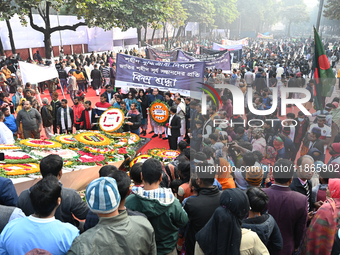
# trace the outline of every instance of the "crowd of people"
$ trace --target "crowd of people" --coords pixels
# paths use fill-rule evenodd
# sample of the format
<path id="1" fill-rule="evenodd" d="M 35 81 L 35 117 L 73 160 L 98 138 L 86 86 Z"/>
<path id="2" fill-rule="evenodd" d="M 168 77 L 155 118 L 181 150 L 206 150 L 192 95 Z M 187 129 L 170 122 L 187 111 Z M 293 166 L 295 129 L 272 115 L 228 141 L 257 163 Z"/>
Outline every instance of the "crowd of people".
<path id="1" fill-rule="evenodd" d="M 171 254 L 313 254 L 340 254 L 339 226 L 340 212 L 340 132 L 340 97 L 323 98 L 324 109 L 307 116 L 301 111 L 294 113 L 294 106 L 288 105 L 291 110 L 286 117 L 288 126 L 281 126 L 281 103 L 269 116 L 257 116 L 249 110 L 247 88 L 254 88 L 252 107 L 260 111 L 273 107 L 272 87 L 305 87 L 312 93 L 311 100 L 303 106 L 312 111 L 315 81 L 313 77 L 312 39 L 280 39 L 271 41 L 249 40 L 240 60 L 230 75 L 218 70 L 205 70 L 204 79 L 207 84 L 227 84 L 239 87 L 245 95 L 245 111 L 243 115 L 233 115 L 233 95 L 228 89 L 217 89 L 223 105 L 214 104 L 214 100 L 208 97 L 206 114 L 202 114 L 201 102 L 188 96 L 152 88 L 126 91 L 115 87 L 115 57 L 110 54 L 84 56 L 80 55 L 54 62 L 59 74 L 59 79 L 36 84 L 21 84 L 20 72 L 3 64 L 0 103 L 0 143 L 13 144 L 16 138 L 40 138 L 43 127 L 48 138 L 55 134 L 72 133 L 79 129 L 94 130 L 98 128 L 98 119 L 104 111 L 112 107 L 121 109 L 128 120 L 122 128 L 141 136 L 152 134 L 152 139 L 168 139 L 170 149 L 179 151 L 180 155 L 167 165 L 155 158 L 133 165 L 128 174 L 111 166 L 102 167 L 97 178 L 87 186 L 84 202 L 76 191 L 63 187 L 59 181 L 62 174 L 62 159 L 57 155 L 50 155 L 39 162 L 43 179 L 17 197 L 13 184 L 9 179 L 0 178 L 0 213 L 0 254 L 26 254 L 37 248 L 53 254 Z M 170 116 L 166 125 L 159 125 L 150 115 L 148 109 L 155 100 L 166 102 L 169 107 Z M 324 40 L 326 53 L 340 83 L 337 65 L 339 54 L 338 44 L 332 40 Z M 95 103 L 87 100 L 85 94 L 91 85 L 100 101 Z M 62 93 L 69 93 L 73 106 L 66 99 L 58 100 Z M 47 87 L 51 100 L 46 97 L 40 102 L 40 94 L 45 93 Z M 289 93 L 288 98 L 301 98 L 300 94 Z M 247 121 L 257 119 L 251 126 Z M 284 96 L 278 93 L 278 102 Z M 137 55 L 135 51 L 126 53 Z"/>

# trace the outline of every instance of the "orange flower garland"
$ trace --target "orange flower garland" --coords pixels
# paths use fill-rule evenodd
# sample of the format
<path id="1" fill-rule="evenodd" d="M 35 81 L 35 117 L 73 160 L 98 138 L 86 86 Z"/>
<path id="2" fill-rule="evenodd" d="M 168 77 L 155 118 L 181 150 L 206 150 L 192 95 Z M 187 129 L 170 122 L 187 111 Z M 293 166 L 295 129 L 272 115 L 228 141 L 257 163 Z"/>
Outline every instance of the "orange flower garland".
<path id="1" fill-rule="evenodd" d="M 117 130 L 123 125 L 124 121 L 124 114 L 122 110 L 115 108 L 111 108 L 113 109 L 106 110 L 100 117 L 99 122 L 100 129 L 106 132 L 112 132 Z"/>
<path id="2" fill-rule="evenodd" d="M 12 176 L 25 175 L 34 173 L 38 173 L 40 172 L 40 168 L 39 164 L 33 163 L 29 163 L 27 164 L 4 164 L 0 165 L 0 169 L 1 167 L 5 172 L 7 176 Z"/>
<path id="3" fill-rule="evenodd" d="M 153 120 L 154 121 L 159 124 L 161 125 L 165 125 L 169 118 L 169 112 L 167 104 L 159 100 L 157 100 L 151 104 L 149 108 L 149 112 Z"/>

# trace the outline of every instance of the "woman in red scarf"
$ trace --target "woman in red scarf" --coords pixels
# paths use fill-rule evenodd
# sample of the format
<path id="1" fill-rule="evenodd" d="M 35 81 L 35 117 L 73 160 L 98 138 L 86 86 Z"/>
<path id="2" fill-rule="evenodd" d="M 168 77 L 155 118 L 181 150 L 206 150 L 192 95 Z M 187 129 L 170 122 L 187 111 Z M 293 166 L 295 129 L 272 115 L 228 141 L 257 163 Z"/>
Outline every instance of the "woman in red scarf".
<path id="1" fill-rule="evenodd" d="M 338 223 L 337 221 L 340 217 L 340 179 L 329 179 L 327 194 L 328 199 L 326 201 L 318 210 L 315 215 L 307 231 L 304 243 L 301 254 L 316 255 L 322 254 L 323 255 L 330 255 L 331 253 L 335 235 L 338 227 Z"/>

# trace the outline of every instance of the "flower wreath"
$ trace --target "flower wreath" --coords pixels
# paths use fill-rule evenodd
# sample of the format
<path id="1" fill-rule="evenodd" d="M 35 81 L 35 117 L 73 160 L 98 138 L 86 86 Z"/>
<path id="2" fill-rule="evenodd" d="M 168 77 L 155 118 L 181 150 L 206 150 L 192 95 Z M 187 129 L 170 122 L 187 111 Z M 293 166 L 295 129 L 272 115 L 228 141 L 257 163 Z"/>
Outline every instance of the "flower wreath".
<path id="1" fill-rule="evenodd" d="M 12 155 L 5 155 L 5 160 L 3 161 L 7 164 L 21 164 L 34 163 L 38 163 L 38 161 L 32 158 L 28 155 L 24 153 L 20 152 L 13 151 L 9 153 Z"/>
<path id="2" fill-rule="evenodd" d="M 63 146 L 58 142 L 50 141 L 51 140 L 39 139 L 25 139 L 20 141 L 20 144 L 30 147 L 47 148 L 59 148 Z"/>
<path id="3" fill-rule="evenodd" d="M 124 134 L 123 132 L 124 136 L 129 138 L 128 140 L 128 144 L 134 144 L 139 142 L 140 141 L 140 137 L 137 134 L 128 132 L 124 132 Z"/>
<path id="4" fill-rule="evenodd" d="M 164 159 L 164 160 L 168 159 L 172 159 L 172 160 L 176 158 L 180 153 L 178 151 L 172 150 L 161 150 L 159 151 L 158 151 L 156 155 L 159 157 Z"/>
<path id="5" fill-rule="evenodd" d="M 4 171 L 7 176 L 14 176 L 25 175 L 35 173 L 39 173 L 40 171 L 40 169 L 39 164 L 35 163 L 29 163 L 25 164 L 8 164 L 0 165 L 0 168 Z"/>
<path id="6" fill-rule="evenodd" d="M 114 146 L 115 148 L 122 147 L 126 146 L 128 143 L 128 139 L 126 138 L 122 138 L 118 140 L 117 143 L 114 144 Z"/>
<path id="7" fill-rule="evenodd" d="M 65 135 L 59 135 L 54 137 L 55 140 L 63 144 L 67 144 L 69 145 L 73 144 L 72 145 L 76 143 L 78 141 L 72 136 L 74 135 L 63 134 Z"/>
<path id="8" fill-rule="evenodd" d="M 170 116 L 169 115 L 169 105 L 165 102 L 158 99 L 156 100 L 150 104 L 149 109 L 149 113 L 153 121 L 162 126 L 164 126 L 167 122 Z M 162 114 L 155 114 L 155 110 L 156 111 L 162 112 Z M 160 116 L 165 116 L 162 118 L 158 116 Z"/>
<path id="9" fill-rule="evenodd" d="M 149 155 L 144 154 L 146 155 L 141 155 L 134 158 L 130 163 L 130 167 L 131 167 L 135 164 L 140 162 L 144 162 L 148 159 L 153 157 Z"/>
<path id="10" fill-rule="evenodd" d="M 110 154 L 110 155 L 115 153 L 115 150 L 110 147 L 100 148 L 95 148 L 87 146 L 85 146 L 84 149 L 84 151 L 98 154 Z"/>
<path id="11" fill-rule="evenodd" d="M 105 161 L 105 156 L 101 155 L 96 155 L 89 153 L 81 151 L 77 152 L 81 155 L 78 160 L 83 163 L 87 163 L 98 162 Z"/>
<path id="12" fill-rule="evenodd" d="M 106 132 L 113 132 L 119 129 L 124 123 L 124 119 L 125 119 L 123 111 L 117 108 L 112 108 L 103 112 L 101 116 L 100 115 L 99 123 L 100 129 Z"/>
<path id="13" fill-rule="evenodd" d="M 45 157 L 51 154 L 56 154 L 63 158 L 63 160 L 69 159 L 73 159 L 78 157 L 78 155 L 75 151 L 67 149 L 61 149 L 59 150 L 49 150 L 51 151 L 43 150 L 31 150 L 29 154 L 33 156 L 33 157 L 40 158 L 40 159 Z"/>
<path id="14" fill-rule="evenodd" d="M 148 150 L 148 154 L 154 157 L 157 157 L 157 153 L 163 150 L 165 150 L 165 148 L 159 149 L 161 148 L 153 148 L 155 149 L 150 149 Z"/>
<path id="15" fill-rule="evenodd" d="M 109 138 L 104 135 L 100 133 L 90 132 L 82 132 L 84 133 L 80 133 L 74 136 L 75 139 L 81 143 L 88 145 L 99 146 L 103 146 L 110 145 L 111 142 Z"/>

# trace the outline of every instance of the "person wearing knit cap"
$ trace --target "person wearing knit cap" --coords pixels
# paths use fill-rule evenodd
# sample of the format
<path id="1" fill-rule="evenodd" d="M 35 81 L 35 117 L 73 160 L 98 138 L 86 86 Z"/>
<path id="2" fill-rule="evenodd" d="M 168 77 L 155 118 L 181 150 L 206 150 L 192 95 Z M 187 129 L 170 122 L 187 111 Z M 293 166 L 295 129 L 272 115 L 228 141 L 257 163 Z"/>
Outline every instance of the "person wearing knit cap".
<path id="1" fill-rule="evenodd" d="M 109 255 L 114 251 L 118 254 L 157 254 L 154 231 L 150 223 L 145 217 L 139 216 L 128 217 L 126 210 L 119 214 L 118 210 L 120 203 L 121 197 L 118 189 L 116 180 L 110 177 L 102 177 L 92 181 L 88 186 L 85 193 L 85 197 L 91 211 L 95 213 L 99 216 L 99 223 L 94 227 L 88 230 L 75 239 L 67 255 L 79 254 L 86 255 L 94 254 Z"/>
<path id="2" fill-rule="evenodd" d="M 328 146 L 330 155 L 332 156 L 328 162 L 328 165 L 332 164 L 330 163 L 335 163 L 340 164 L 340 143 L 333 143 Z"/>

